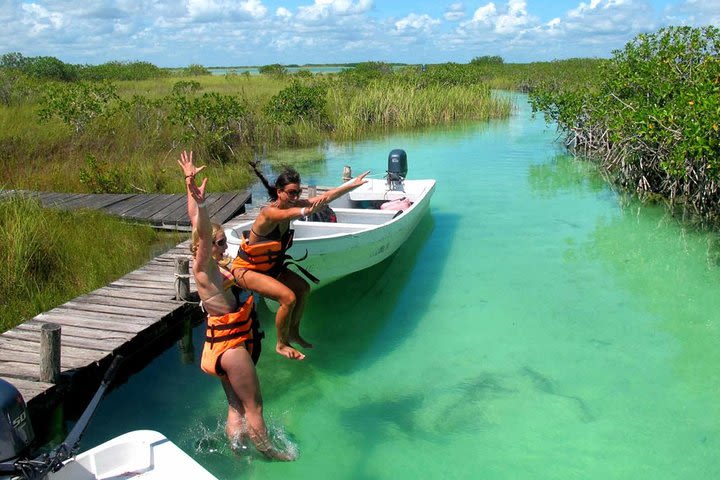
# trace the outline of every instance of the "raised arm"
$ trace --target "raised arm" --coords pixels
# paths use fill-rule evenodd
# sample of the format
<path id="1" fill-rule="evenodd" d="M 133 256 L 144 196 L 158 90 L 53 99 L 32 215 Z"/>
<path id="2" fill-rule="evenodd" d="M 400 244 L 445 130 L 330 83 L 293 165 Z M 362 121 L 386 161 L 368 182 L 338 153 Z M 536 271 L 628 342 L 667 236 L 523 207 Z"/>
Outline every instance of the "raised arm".
<path id="1" fill-rule="evenodd" d="M 187 190 L 188 200 L 188 213 L 193 229 L 196 225 L 198 212 L 191 192 L 190 185 L 195 185 L 195 176 L 206 167 L 204 166 L 196 167 L 193 163 L 193 152 L 182 151 L 180 160 L 178 160 L 178 163 L 182 169 L 185 177 L 185 182 Z M 204 182 L 202 186 L 204 192 Z"/>
<path id="2" fill-rule="evenodd" d="M 333 189 L 327 191 L 320 195 L 308 199 L 307 202 L 310 204 L 321 202 L 322 204 L 331 202 L 343 195 L 368 182 L 365 178 L 369 173 L 369 170 L 341 185 Z"/>
<path id="3" fill-rule="evenodd" d="M 195 175 L 205 168 L 204 166 L 199 167 L 195 167 L 193 163 L 192 152 L 183 151 L 178 162 L 184 173 L 187 192 L 188 213 L 193 229 L 197 230 L 199 241 L 194 263 L 199 269 L 204 269 L 212 255 L 212 228 L 209 216 L 205 207 L 205 192 L 208 178 L 204 179 L 199 187 L 195 183 Z"/>

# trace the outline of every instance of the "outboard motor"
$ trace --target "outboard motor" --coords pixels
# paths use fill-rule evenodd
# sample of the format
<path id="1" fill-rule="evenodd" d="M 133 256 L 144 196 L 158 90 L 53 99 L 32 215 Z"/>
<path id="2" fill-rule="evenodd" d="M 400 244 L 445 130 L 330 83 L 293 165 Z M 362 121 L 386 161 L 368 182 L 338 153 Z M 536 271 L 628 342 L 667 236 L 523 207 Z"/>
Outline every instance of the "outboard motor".
<path id="1" fill-rule="evenodd" d="M 26 405 L 19 391 L 7 381 L 0 379 L 0 464 L 11 464 L 17 459 L 25 456 L 29 453 L 30 445 L 35 438 Z M 0 468 L 0 478 L 4 475 Z"/>
<path id="2" fill-rule="evenodd" d="M 105 391 L 111 383 L 123 357 L 116 354 L 98 389 L 80 417 L 66 438 L 64 442 L 50 452 L 42 454 L 34 458 L 29 445 L 35 440 L 26 405 L 21 394 L 12 384 L 0 379 L 0 480 L 12 479 L 35 480 L 46 479 L 49 472 L 56 472 L 63 467 L 63 462 L 73 457 L 79 448 L 80 439 Z"/>
<path id="3" fill-rule="evenodd" d="M 403 191 L 403 182 L 407 174 L 408 169 L 407 162 L 407 155 L 405 151 L 401 149 L 395 149 L 390 152 L 388 159 L 387 181 L 389 190 Z"/>

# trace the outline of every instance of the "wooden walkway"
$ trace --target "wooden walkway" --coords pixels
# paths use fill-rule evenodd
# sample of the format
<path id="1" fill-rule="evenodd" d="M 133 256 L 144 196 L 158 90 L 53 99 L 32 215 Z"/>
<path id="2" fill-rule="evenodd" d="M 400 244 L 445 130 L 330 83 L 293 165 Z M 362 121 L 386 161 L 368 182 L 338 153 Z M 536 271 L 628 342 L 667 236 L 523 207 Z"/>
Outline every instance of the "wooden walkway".
<path id="1" fill-rule="evenodd" d="M 187 198 L 185 194 L 77 194 L 27 191 L 19 190 L 0 191 L 0 199 L 16 196 L 35 198 L 45 207 L 70 210 L 85 209 L 96 210 L 137 222 L 148 223 L 156 228 L 186 231 L 192 230 L 187 213 Z M 240 192 L 212 193 L 205 200 L 212 222 L 223 224 L 244 211 L 244 206 L 252 199 L 249 190 Z"/>
<path id="2" fill-rule="evenodd" d="M 181 325 L 194 308 L 191 304 L 175 300 L 175 260 L 177 256 L 190 257 L 187 241 L 152 260 L 142 267 L 99 289 L 76 298 L 49 311 L 40 314 L 28 321 L 0 335 L 0 377 L 15 385 L 28 403 L 55 403 L 46 397 L 59 397 L 68 388 L 74 374 L 87 367 L 101 365 L 106 368 L 114 354 L 132 355 L 169 329 Z M 40 382 L 40 327 L 47 322 L 61 325 L 61 381 L 56 385 Z M 191 290 L 195 289 L 191 278 Z"/>
<path id="3" fill-rule="evenodd" d="M 197 307 L 186 302 L 175 300 L 175 259 L 180 256 L 190 259 L 189 242 L 185 241 L 141 267 L 104 287 L 76 298 L 49 311 L 40 314 L 28 321 L 0 335 L 0 377 L 18 387 L 31 409 L 47 410 L 55 405 L 73 388 L 73 380 L 90 368 L 107 367 L 115 354 L 131 355 L 146 350 L 149 342 L 160 337 L 168 330 L 179 328 L 192 313 L 197 314 Z M 93 200 L 86 195 L 50 194 L 34 194 L 27 192 L 0 191 L 0 196 L 23 194 L 39 198 L 43 205 L 61 208 L 94 208 L 137 220 L 158 221 L 162 228 L 180 228 L 184 225 L 179 211 L 186 208 L 186 197 L 182 195 L 95 195 Z M 61 325 L 61 380 L 57 385 L 40 382 L 40 329 L 45 322 Z M 245 205 L 250 199 L 250 193 L 237 194 L 217 194 L 206 201 L 217 220 L 223 218 L 233 210 L 234 215 L 221 222 L 226 228 L 256 216 L 260 205 Z M 159 199 L 164 199 L 166 208 L 158 208 Z M 194 278 L 190 277 L 190 290 L 195 291 Z M 327 187 L 318 187 L 319 192 Z"/>

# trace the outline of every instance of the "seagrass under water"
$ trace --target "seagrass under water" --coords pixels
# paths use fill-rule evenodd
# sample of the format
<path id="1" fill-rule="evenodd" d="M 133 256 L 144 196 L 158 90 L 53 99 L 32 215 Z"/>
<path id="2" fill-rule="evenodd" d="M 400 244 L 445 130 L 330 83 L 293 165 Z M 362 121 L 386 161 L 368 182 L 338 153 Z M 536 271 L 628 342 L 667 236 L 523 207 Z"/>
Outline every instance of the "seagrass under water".
<path id="1" fill-rule="evenodd" d="M 182 363 L 180 351 L 173 347 L 103 400 L 83 442 L 87 447 L 129 430 L 147 428 L 161 431 L 221 479 L 272 478 L 401 479 L 432 478 L 536 479 L 540 478 L 637 479 L 720 478 L 720 406 L 718 295 L 720 251 L 716 236 L 681 229 L 663 210 L 620 199 L 588 166 L 559 154 L 554 131 L 530 115 L 521 95 L 518 112 L 510 120 L 327 147 L 327 163 L 303 171 L 304 182 L 337 185 L 344 164 L 382 174 L 389 150 L 403 147 L 408 153 L 410 177 L 434 177 L 439 181 L 429 214 L 403 249 L 384 263 L 313 293 L 305 315 L 302 331 L 316 346 L 303 362 L 291 362 L 273 353 L 274 335 L 269 335 L 259 367 L 267 416 L 275 437 L 300 453 L 295 463 L 270 463 L 244 449 L 233 453 L 224 440 L 225 399 L 218 381 L 201 373 L 197 365 Z M 199 353 L 203 331 L 196 329 L 193 343 Z M 271 330 L 271 314 L 261 308 L 264 326 Z"/>

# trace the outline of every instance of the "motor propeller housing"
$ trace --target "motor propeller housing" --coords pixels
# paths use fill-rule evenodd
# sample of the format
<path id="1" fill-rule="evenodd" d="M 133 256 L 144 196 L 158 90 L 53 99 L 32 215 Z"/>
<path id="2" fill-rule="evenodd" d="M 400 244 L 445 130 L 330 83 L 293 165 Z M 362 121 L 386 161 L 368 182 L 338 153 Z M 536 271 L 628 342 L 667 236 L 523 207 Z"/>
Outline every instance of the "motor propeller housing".
<path id="1" fill-rule="evenodd" d="M 11 461 L 26 454 L 35 438 L 26 405 L 20 392 L 10 383 L 0 378 L 0 462 Z"/>
<path id="2" fill-rule="evenodd" d="M 388 189 L 391 190 L 403 191 L 403 183 L 407 175 L 408 170 L 407 155 L 405 151 L 401 149 L 394 149 L 389 153 L 388 162 L 387 177 Z"/>

